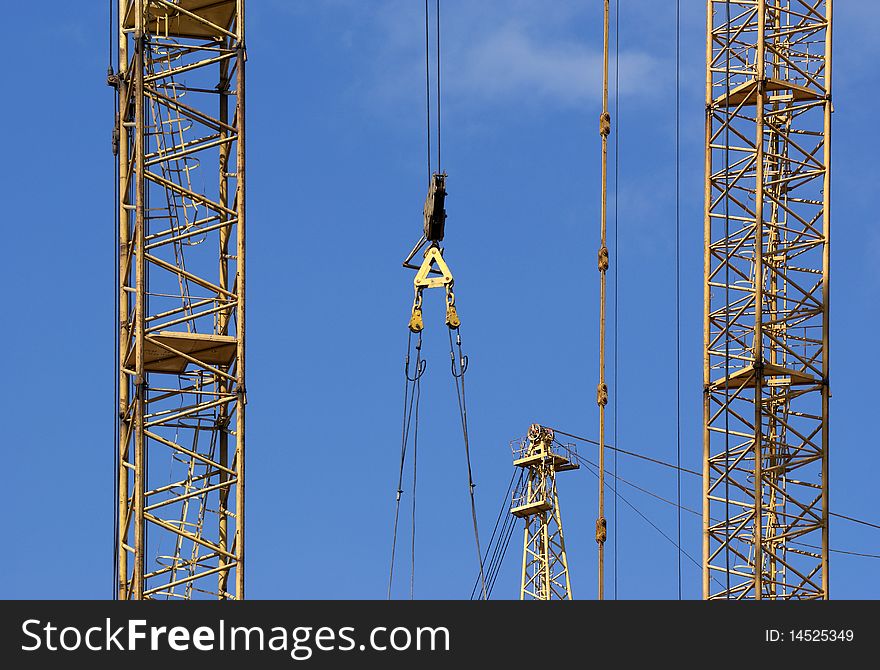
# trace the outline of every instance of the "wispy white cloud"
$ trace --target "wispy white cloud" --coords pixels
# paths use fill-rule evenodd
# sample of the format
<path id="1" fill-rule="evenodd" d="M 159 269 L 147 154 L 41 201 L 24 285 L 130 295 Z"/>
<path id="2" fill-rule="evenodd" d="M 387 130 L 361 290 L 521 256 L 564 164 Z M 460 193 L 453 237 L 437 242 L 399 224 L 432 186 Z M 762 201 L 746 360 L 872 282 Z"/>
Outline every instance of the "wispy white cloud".
<path id="1" fill-rule="evenodd" d="M 528 26 L 512 22 L 496 28 L 477 41 L 464 45 L 450 57 L 457 74 L 448 83 L 449 94 L 475 101 L 494 103 L 549 103 L 565 105 L 577 104 L 600 98 L 602 81 L 602 53 L 592 45 L 570 39 L 560 40 L 534 32 Z M 651 96 L 661 82 L 659 62 L 648 53 L 624 52 L 620 58 L 620 95 Z"/>
<path id="2" fill-rule="evenodd" d="M 443 93 L 446 104 L 466 107 L 504 105 L 570 107 L 598 100 L 601 94 L 602 61 L 599 5 L 572 0 L 536 3 L 532 0 L 483 0 L 479 2 L 447 0 L 442 1 Z M 356 29 L 360 35 L 369 34 L 372 38 L 363 56 L 368 59 L 361 72 L 356 90 L 366 103 L 397 107 L 416 91 L 424 90 L 424 5 L 410 0 L 390 0 L 380 3 L 365 3 L 348 0 L 333 0 L 324 11 L 334 11 L 346 25 L 339 30 Z M 670 64 L 647 47 L 621 44 L 619 74 L 620 96 L 648 101 L 655 99 L 662 86 L 670 83 Z M 433 47 L 433 15 L 430 33 Z"/>

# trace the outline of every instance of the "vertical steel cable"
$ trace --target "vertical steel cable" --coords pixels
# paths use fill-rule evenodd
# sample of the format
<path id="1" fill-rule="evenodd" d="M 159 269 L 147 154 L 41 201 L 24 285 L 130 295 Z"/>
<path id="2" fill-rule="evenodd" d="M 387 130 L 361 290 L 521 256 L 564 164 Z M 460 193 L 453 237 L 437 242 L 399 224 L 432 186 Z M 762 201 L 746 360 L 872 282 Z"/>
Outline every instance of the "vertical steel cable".
<path id="1" fill-rule="evenodd" d="M 407 354 L 405 360 L 405 390 L 401 445 L 401 452 L 398 485 L 396 495 L 395 511 L 392 540 L 387 598 L 391 600 L 399 519 L 400 503 L 403 493 L 403 480 L 407 445 L 409 440 L 409 433 L 413 418 L 413 410 L 419 395 L 416 388 L 424 368 L 424 363 L 421 359 L 421 334 L 417 340 L 416 349 L 417 353 L 416 357 L 415 374 L 412 379 L 409 375 L 412 340 L 412 332 L 408 330 Z M 416 425 L 415 430 L 417 435 L 418 412 L 416 407 L 415 416 Z M 410 394 L 410 384 L 414 385 Z"/>
<path id="2" fill-rule="evenodd" d="M 730 315 L 730 242 L 729 238 L 730 216 L 730 125 L 731 121 L 730 102 L 730 79 L 731 25 L 730 0 L 725 0 L 726 20 L 725 104 L 727 108 L 726 116 L 724 161 L 725 165 L 724 186 L 725 192 L 725 325 L 727 332 L 725 339 L 725 525 L 725 536 L 727 544 L 725 553 L 726 571 L 726 599 L 730 599 L 730 489 L 730 435 L 729 431 L 730 399 L 730 336 L 731 332 Z"/>
<path id="3" fill-rule="evenodd" d="M 618 442 L 617 426 L 619 409 L 618 392 L 618 355 L 619 307 L 618 269 L 619 259 L 618 230 L 618 193 L 619 171 L 620 131 L 619 98 L 619 55 L 620 33 L 620 0 L 615 1 L 615 92 L 614 96 L 615 116 L 618 130 L 614 144 L 614 189 L 613 193 L 614 211 L 614 251 L 613 283 L 614 289 L 613 319 L 614 343 L 613 374 L 614 385 L 612 395 L 614 408 L 612 429 L 614 444 Z M 618 600 L 618 539 L 620 531 L 620 524 L 618 514 L 618 497 L 617 486 L 615 486 L 613 504 L 614 529 L 613 536 L 614 558 L 614 569 L 613 598 Z M 613 456 L 614 479 L 616 485 L 618 474 L 618 453 L 615 449 Z"/>
<path id="4" fill-rule="evenodd" d="M 113 300 L 114 310 L 114 343 L 113 348 L 114 358 L 113 375 L 114 381 L 113 456 L 113 511 L 113 576 L 112 599 L 118 599 L 118 580 L 119 562 L 118 558 L 119 532 L 119 461 L 120 452 L 119 411 L 118 405 L 119 396 L 120 330 L 119 288 L 120 278 L 118 237 L 120 223 L 119 202 L 120 196 L 118 153 L 113 158 L 114 169 L 113 238 L 114 296 Z M 109 60 L 108 73 L 112 74 L 114 62 L 113 57 L 114 37 L 116 33 L 114 22 L 113 0 L 108 1 L 109 42 Z M 118 123 L 117 119 L 121 113 L 117 86 L 114 95 L 114 124 Z M 119 126 L 115 126 L 113 133 L 117 132 Z"/>
<path id="5" fill-rule="evenodd" d="M 681 365 L 680 343 L 681 341 L 680 276 L 680 91 L 681 13 L 680 0 L 676 0 L 676 21 L 675 48 L 676 70 L 675 103 L 675 279 L 676 363 L 676 456 L 677 530 L 679 547 L 682 541 L 681 488 Z M 681 551 L 677 556 L 678 580 L 678 599 L 682 600 L 682 570 Z"/>
<path id="6" fill-rule="evenodd" d="M 471 511 L 474 534 L 482 591 L 483 600 L 487 599 L 487 594 L 484 567 L 479 535 L 475 501 L 475 484 L 473 480 L 470 454 L 464 377 L 467 367 L 467 357 L 463 356 L 460 335 L 458 331 L 454 347 L 452 336 L 452 329 L 449 329 L 450 354 L 452 359 L 452 369 L 458 401 L 465 450 Z M 458 371 L 456 371 L 455 345 L 458 349 Z"/>
<path id="7" fill-rule="evenodd" d="M 442 173 L 441 162 L 441 100 L 440 96 L 441 84 L 441 53 L 440 30 L 440 0 L 436 0 L 436 81 L 437 129 L 437 168 L 438 173 Z"/>
<path id="8" fill-rule="evenodd" d="M 413 442 L 412 492 L 411 531 L 411 564 L 410 587 L 410 600 L 414 599 L 415 548 L 416 546 L 416 495 L 417 473 L 418 428 L 420 397 L 420 376 L 417 370 L 416 379 L 414 383 L 415 403 L 415 412 Z"/>
<path id="9" fill-rule="evenodd" d="M 427 150 L 428 182 L 430 183 L 432 173 L 431 154 L 431 106 L 430 83 L 430 59 L 429 36 L 429 0 L 425 0 L 425 39 L 426 91 Z"/>

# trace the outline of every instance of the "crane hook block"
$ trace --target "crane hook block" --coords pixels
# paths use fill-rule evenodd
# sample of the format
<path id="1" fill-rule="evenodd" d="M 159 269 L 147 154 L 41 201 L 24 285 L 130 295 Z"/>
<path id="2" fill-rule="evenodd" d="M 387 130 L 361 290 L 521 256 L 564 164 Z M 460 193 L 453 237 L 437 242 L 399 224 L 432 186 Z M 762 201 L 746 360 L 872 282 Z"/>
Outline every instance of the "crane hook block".
<path id="1" fill-rule="evenodd" d="M 442 241 L 444 237 L 446 214 L 445 209 L 445 199 L 446 195 L 445 182 L 446 174 L 436 173 L 432 175 L 428 194 L 425 201 L 424 210 L 424 235 L 427 240 L 433 242 Z"/>
<path id="2" fill-rule="evenodd" d="M 409 328 L 412 332 L 417 333 L 422 331 L 424 326 L 422 316 L 422 310 L 419 308 L 414 308 L 412 312 L 411 318 L 409 322 Z"/>

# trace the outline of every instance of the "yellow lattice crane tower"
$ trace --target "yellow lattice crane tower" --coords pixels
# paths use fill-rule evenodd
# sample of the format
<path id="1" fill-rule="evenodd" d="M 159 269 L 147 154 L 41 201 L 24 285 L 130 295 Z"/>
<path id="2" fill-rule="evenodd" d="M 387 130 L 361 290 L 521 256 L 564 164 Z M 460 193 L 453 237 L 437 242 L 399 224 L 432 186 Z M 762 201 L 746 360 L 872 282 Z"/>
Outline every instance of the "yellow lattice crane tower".
<path id="1" fill-rule="evenodd" d="M 828 312 L 832 0 L 708 0 L 705 231 L 703 597 L 739 599 L 828 599 L 828 405 L 829 401 Z"/>
<path id="2" fill-rule="evenodd" d="M 113 141 L 118 158 L 119 323 L 118 452 L 117 598 L 126 599 L 244 598 L 245 293 L 244 0 L 118 0 L 118 70 L 108 78 L 117 91 L 117 123 Z"/>
<path id="3" fill-rule="evenodd" d="M 580 466 L 565 452 L 572 447 L 554 448 L 554 431 L 534 423 L 529 429 L 527 438 L 522 441 L 515 453 L 514 465 L 528 471 L 520 489 L 515 491 L 510 514 L 525 520 L 524 542 L 520 599 L 551 600 L 572 600 L 572 594 L 556 482 L 556 473 L 576 469 Z"/>

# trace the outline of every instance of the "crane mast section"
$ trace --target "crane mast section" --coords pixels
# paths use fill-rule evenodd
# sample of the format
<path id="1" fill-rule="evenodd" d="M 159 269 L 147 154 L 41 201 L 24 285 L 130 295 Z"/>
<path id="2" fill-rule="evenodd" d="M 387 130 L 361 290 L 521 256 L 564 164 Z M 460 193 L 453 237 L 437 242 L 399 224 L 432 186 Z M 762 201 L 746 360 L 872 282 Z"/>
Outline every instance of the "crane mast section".
<path id="1" fill-rule="evenodd" d="M 705 161 L 703 489 L 703 594 L 706 599 L 817 599 L 828 598 L 829 228 L 832 0 L 708 0 Z"/>
<path id="2" fill-rule="evenodd" d="M 118 112 L 114 137 L 119 169 L 119 359 L 116 553 L 118 599 L 240 599 L 244 597 L 245 297 L 244 0 L 118 0 L 117 7 L 118 52 L 117 71 L 109 77 L 117 92 Z"/>
<path id="3" fill-rule="evenodd" d="M 514 447 L 514 466 L 525 470 L 525 476 L 520 486 L 514 491 L 510 514 L 525 521 L 520 600 L 572 600 L 572 592 L 556 480 L 557 473 L 579 468 L 574 447 L 555 444 L 554 431 L 534 423 L 524 440 Z"/>

